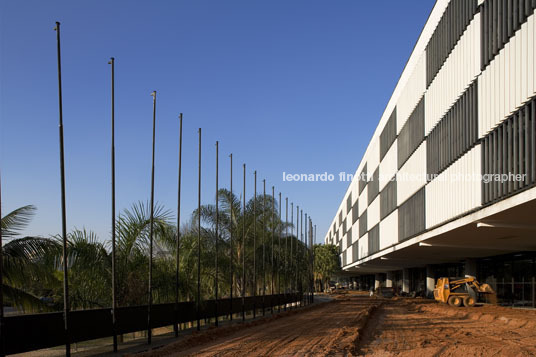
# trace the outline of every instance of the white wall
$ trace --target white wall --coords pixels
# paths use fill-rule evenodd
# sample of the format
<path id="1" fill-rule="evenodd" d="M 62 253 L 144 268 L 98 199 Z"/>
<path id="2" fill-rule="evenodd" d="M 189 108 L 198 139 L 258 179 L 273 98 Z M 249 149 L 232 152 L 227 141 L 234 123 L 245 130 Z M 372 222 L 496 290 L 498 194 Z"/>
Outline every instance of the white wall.
<path id="1" fill-rule="evenodd" d="M 423 142 L 406 162 L 399 171 L 397 175 L 397 205 L 401 204 L 426 184 L 426 141 Z M 412 180 L 408 179 L 407 176 L 419 176 Z"/>
<path id="2" fill-rule="evenodd" d="M 406 84 L 400 95 L 400 97 L 397 103 L 397 134 L 399 134 L 403 126 L 419 102 L 426 89 L 426 50 L 421 55 Z"/>
<path id="3" fill-rule="evenodd" d="M 380 250 L 397 243 L 398 241 L 398 210 L 395 210 L 380 222 Z"/>
<path id="4" fill-rule="evenodd" d="M 466 88 L 470 85 L 480 72 L 480 14 L 477 14 L 473 19 L 467 28 L 427 90 L 425 97 L 425 132 L 427 136 L 433 128 L 462 94 Z"/>
<path id="5" fill-rule="evenodd" d="M 536 27 L 535 15 L 533 14 L 528 19 L 487 67 L 479 78 L 479 137 L 483 137 L 511 114 L 531 97 L 535 94 L 536 80 L 534 73 L 536 53 L 535 37 Z"/>
<path id="6" fill-rule="evenodd" d="M 426 229 L 446 221 L 454 217 L 469 211 L 481 205 L 481 182 L 478 180 L 461 180 L 457 179 L 457 175 L 473 174 L 477 175 L 481 175 L 481 147 L 479 144 L 455 162 L 426 186 Z"/>

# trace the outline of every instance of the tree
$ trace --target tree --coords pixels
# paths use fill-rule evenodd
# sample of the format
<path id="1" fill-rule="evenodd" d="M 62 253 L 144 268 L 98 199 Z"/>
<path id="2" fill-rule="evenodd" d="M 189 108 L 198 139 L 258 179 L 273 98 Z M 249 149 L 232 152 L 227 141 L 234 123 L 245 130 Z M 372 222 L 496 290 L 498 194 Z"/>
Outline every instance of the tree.
<path id="1" fill-rule="evenodd" d="M 54 240 L 40 237 L 26 237 L 18 238 L 22 230 L 28 225 L 36 210 L 34 206 L 29 205 L 18 208 L 1 218 L 3 246 L 2 254 L 3 262 L 2 268 L 3 272 L 3 291 L 7 304 L 11 304 L 24 311 L 33 311 L 48 310 L 47 305 L 43 303 L 35 293 L 39 290 L 34 288 L 36 284 L 54 284 L 54 277 L 51 271 L 43 268 L 43 262 L 48 254 L 55 254 L 60 248 Z"/>
<path id="2" fill-rule="evenodd" d="M 322 286 L 327 290 L 330 278 L 341 269 L 338 251 L 337 247 L 334 245 L 328 245 L 314 244 L 314 272 L 315 290 L 322 290 Z"/>

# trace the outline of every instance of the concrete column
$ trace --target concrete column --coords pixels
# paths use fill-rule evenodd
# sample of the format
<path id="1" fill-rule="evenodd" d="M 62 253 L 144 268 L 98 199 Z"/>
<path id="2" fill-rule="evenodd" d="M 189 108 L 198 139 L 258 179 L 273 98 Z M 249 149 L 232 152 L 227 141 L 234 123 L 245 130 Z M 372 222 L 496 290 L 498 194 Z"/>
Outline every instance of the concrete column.
<path id="1" fill-rule="evenodd" d="M 426 296 L 429 298 L 433 298 L 433 291 L 435 287 L 435 279 L 433 267 L 431 265 L 427 265 L 426 268 Z"/>
<path id="2" fill-rule="evenodd" d="M 466 259 L 465 264 L 465 276 L 471 276 L 476 277 L 477 271 L 477 267 L 476 260 L 474 259 Z"/>
<path id="3" fill-rule="evenodd" d="M 390 288 L 393 287 L 394 272 L 390 271 L 389 270 L 386 274 L 386 279 L 385 286 Z"/>
<path id="4" fill-rule="evenodd" d="M 381 274 L 377 273 L 375 275 L 374 289 L 376 289 L 380 287 L 382 280 Z"/>
<path id="5" fill-rule="evenodd" d="M 409 269 L 403 269 L 403 280 L 402 291 L 406 293 L 409 293 L 410 279 Z"/>

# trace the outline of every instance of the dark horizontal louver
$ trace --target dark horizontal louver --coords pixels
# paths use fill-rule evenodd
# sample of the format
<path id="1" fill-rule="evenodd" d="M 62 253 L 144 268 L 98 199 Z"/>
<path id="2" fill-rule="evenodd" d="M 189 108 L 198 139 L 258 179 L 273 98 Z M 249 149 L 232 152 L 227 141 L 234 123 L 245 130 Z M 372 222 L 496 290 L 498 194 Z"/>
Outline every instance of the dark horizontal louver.
<path id="1" fill-rule="evenodd" d="M 368 237 L 368 251 L 369 255 L 373 254 L 379 251 L 379 234 L 380 232 L 379 227 L 379 223 L 373 227 L 370 231 Z"/>
<path id="2" fill-rule="evenodd" d="M 365 164 L 358 178 L 359 182 L 359 195 L 363 191 L 366 186 L 367 182 L 367 164 Z"/>
<path id="3" fill-rule="evenodd" d="M 373 227 L 372 228 L 369 233 L 368 237 L 369 255 L 373 254 L 379 251 L 380 249 L 380 225 L 379 223 Z"/>
<path id="4" fill-rule="evenodd" d="M 342 225 L 343 227 L 343 233 L 341 234 L 345 235 L 347 231 L 347 223 L 346 225 L 347 220 L 345 218 Z"/>
<path id="5" fill-rule="evenodd" d="M 342 209 L 339 213 L 339 218 L 338 222 L 339 228 L 342 224 L 342 220 L 343 220 L 342 216 L 343 218 Z"/>
<path id="6" fill-rule="evenodd" d="M 536 97 L 526 104 L 498 126 L 483 139 L 482 152 L 482 166 L 484 177 L 482 184 L 482 203 L 487 204 L 504 198 L 521 190 L 535 185 L 536 181 Z M 511 175 L 525 175 L 522 181 L 513 180 Z"/>
<path id="7" fill-rule="evenodd" d="M 367 233 L 367 210 L 365 210 L 359 218 L 359 237 L 361 237 L 365 234 Z"/>
<path id="8" fill-rule="evenodd" d="M 379 192 L 379 167 L 378 167 L 373 174 L 371 180 L 368 185 L 369 185 L 368 192 L 368 204 L 370 204 L 377 196 Z"/>
<path id="9" fill-rule="evenodd" d="M 441 68 L 458 41 L 476 13 L 477 11 L 477 0 L 452 0 L 447 7 L 438 24 L 426 48 L 426 82 L 427 89 Z"/>
<path id="10" fill-rule="evenodd" d="M 356 200 L 352 208 L 352 224 L 354 224 L 358 219 L 358 201 L 360 200 Z"/>
<path id="11" fill-rule="evenodd" d="M 481 69 L 483 70 L 493 59 L 514 35 L 516 31 L 520 29 L 522 24 L 526 22 L 528 17 L 533 14 L 536 4 L 536 0 L 485 0 L 482 5 L 481 16 Z"/>
<path id="12" fill-rule="evenodd" d="M 445 115 L 434 128 L 428 136 L 426 141 L 427 157 L 427 173 L 430 175 L 436 175 L 440 173 L 454 162 L 478 142 L 478 96 L 477 81 L 474 81 L 471 85 Z"/>
<path id="13" fill-rule="evenodd" d="M 352 246 L 352 263 L 357 261 L 359 256 L 358 248 L 359 248 L 358 242 L 355 242 Z"/>
<path id="14" fill-rule="evenodd" d="M 395 210 L 397 206 L 397 180 L 392 180 L 383 189 L 380 194 L 380 217 L 382 220 Z"/>
<path id="15" fill-rule="evenodd" d="M 380 135 L 380 161 L 383 159 L 396 138 L 396 106 L 392 113 Z"/>
<path id="16" fill-rule="evenodd" d="M 346 238 L 347 249 L 350 249 L 352 242 L 352 230 L 353 229 L 349 228 L 347 233 Z"/>
<path id="17" fill-rule="evenodd" d="M 400 206 L 398 210 L 398 225 L 399 243 L 418 234 L 425 230 L 425 189 L 423 187 Z"/>
<path id="18" fill-rule="evenodd" d="M 350 214 L 352 207 L 352 196 L 351 191 L 346 201 L 347 214 Z"/>
<path id="19" fill-rule="evenodd" d="M 424 139 L 424 130 L 425 116 L 424 118 L 425 101 L 423 96 L 417 106 L 414 110 L 401 130 L 397 140 L 398 158 L 398 169 L 400 169 L 406 161 L 422 142 Z"/>

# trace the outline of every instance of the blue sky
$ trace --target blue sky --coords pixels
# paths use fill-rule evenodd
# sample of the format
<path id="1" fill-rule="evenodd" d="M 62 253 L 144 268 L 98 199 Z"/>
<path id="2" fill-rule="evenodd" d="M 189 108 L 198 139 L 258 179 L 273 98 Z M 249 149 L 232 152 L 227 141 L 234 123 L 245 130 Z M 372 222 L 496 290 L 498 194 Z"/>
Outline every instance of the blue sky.
<path id="1" fill-rule="evenodd" d="M 408 1 L 316 0 L 77 1 L 5 0 L 0 3 L 0 159 L 3 213 L 27 204 L 34 204 L 39 211 L 25 233 L 44 236 L 60 233 L 58 120 L 55 21 L 62 22 L 62 52 L 67 191 L 68 227 L 92 229 L 104 240 L 109 239 L 110 225 L 110 75 L 109 56 L 116 57 L 116 125 L 117 207 L 119 211 L 137 201 L 149 199 L 150 185 L 152 105 L 151 91 L 158 91 L 156 170 L 156 200 L 175 212 L 178 162 L 178 112 L 184 112 L 183 203 L 182 217 L 186 219 L 197 204 L 197 128 L 203 127 L 203 204 L 214 201 L 215 141 L 220 140 L 220 186 L 229 186 L 228 153 L 234 153 L 234 189 L 242 191 L 242 163 L 247 163 L 247 197 L 253 192 L 253 170 L 258 170 L 260 192 L 262 178 L 290 201 L 303 207 L 317 226 L 317 240 L 321 242 L 349 182 L 283 182 L 281 173 L 354 173 L 435 1 L 431 0 Z"/>

